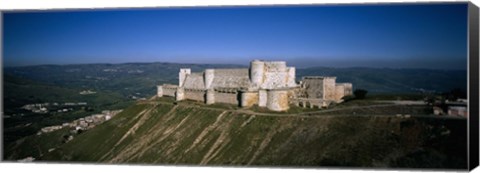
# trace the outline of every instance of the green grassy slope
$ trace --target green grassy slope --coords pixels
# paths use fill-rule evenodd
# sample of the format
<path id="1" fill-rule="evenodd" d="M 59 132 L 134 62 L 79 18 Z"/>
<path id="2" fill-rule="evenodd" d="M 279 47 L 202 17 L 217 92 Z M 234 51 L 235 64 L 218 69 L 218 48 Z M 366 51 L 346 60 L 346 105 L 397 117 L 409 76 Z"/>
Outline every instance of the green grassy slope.
<path id="1" fill-rule="evenodd" d="M 78 136 L 54 151 L 43 155 L 39 160 L 50 161 L 72 161 L 106 163 L 176 164 L 187 165 L 248 165 L 271 166 L 335 166 L 380 167 L 439 168 L 466 168 L 466 150 L 465 119 L 415 118 L 404 118 L 389 116 L 270 116 L 251 115 L 215 109 L 152 102 L 134 105 L 107 122 Z"/>
<path id="2" fill-rule="evenodd" d="M 49 133 L 46 133 L 40 136 L 38 135 L 31 135 L 18 140 L 14 142 L 8 143 L 7 144 L 4 149 L 5 155 L 5 160 L 16 160 L 21 159 L 32 156 L 30 157 L 38 158 L 42 156 L 50 150 L 55 148 L 63 144 L 66 139 L 63 135 L 69 135 L 68 129 L 65 128 L 60 130 Z"/>

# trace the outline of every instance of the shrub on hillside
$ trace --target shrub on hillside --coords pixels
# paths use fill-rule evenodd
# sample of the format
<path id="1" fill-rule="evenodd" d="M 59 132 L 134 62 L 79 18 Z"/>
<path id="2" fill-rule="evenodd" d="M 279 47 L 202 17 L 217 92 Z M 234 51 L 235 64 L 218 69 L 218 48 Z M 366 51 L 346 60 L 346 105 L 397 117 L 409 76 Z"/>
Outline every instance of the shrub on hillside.
<path id="1" fill-rule="evenodd" d="M 367 93 L 368 93 L 368 91 L 363 89 L 356 89 L 354 92 L 355 98 L 358 99 L 363 99 L 365 98 Z"/>

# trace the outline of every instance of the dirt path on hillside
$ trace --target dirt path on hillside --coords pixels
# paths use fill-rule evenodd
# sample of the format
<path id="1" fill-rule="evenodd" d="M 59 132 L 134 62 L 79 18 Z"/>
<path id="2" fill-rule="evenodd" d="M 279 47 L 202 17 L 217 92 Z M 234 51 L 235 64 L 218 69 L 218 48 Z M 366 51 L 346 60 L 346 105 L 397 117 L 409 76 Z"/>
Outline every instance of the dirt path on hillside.
<path id="1" fill-rule="evenodd" d="M 354 106 L 338 108 L 334 108 L 315 111 L 296 113 L 268 113 L 256 112 L 251 110 L 245 109 L 232 110 L 230 109 L 216 108 L 204 106 L 195 105 L 191 105 L 184 103 L 177 104 L 179 105 L 192 108 L 220 111 L 225 111 L 229 112 L 246 114 L 262 116 L 284 116 L 307 117 L 312 117 L 335 116 L 396 116 L 394 115 L 369 115 L 359 114 L 353 115 L 349 114 L 347 115 L 343 114 L 339 115 L 325 115 L 321 113 L 324 113 L 347 110 L 365 109 L 378 108 L 383 108 L 403 106 L 408 105 L 404 103 L 385 104 L 379 101 L 380 104 L 371 105 L 365 106 Z M 460 117 L 447 116 L 425 115 L 411 115 L 411 117 L 422 117 L 433 118 L 454 119 L 463 119 Z M 139 104 L 152 104 L 157 103 L 174 105 L 173 103 L 169 102 L 157 101 L 152 102 L 143 102 Z"/>

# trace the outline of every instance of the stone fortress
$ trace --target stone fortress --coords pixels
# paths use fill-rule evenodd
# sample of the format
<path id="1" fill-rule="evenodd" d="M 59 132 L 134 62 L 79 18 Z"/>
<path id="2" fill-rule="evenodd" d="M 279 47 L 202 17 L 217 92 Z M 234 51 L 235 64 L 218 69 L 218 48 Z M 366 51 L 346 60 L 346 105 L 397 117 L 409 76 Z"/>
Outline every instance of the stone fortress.
<path id="1" fill-rule="evenodd" d="M 236 104 L 242 107 L 249 107 L 255 105 L 267 108 L 274 111 L 285 111 L 289 109 L 290 104 L 305 107 L 325 107 L 332 103 L 337 103 L 342 102 L 342 97 L 347 96 L 352 94 L 352 83 L 336 83 L 336 77 L 310 76 L 303 77 L 301 81 L 297 83 L 295 77 L 295 67 L 287 67 L 286 61 L 267 61 L 253 60 L 250 64 L 250 68 L 240 69 L 206 69 L 204 72 L 194 73 L 188 68 L 181 68 L 179 74 L 179 85 L 165 84 L 157 86 L 157 97 L 168 96 L 175 97 L 176 101 L 189 100 L 201 101 L 207 104 L 220 103 Z"/>

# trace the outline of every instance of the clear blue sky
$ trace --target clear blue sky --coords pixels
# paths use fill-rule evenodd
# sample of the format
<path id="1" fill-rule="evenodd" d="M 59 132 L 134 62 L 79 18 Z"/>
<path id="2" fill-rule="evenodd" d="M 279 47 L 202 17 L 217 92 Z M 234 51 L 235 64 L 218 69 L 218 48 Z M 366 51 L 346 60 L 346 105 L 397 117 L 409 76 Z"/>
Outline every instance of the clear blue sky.
<path id="1" fill-rule="evenodd" d="M 8 12 L 4 13 L 3 61 L 5 66 L 17 66 L 43 64 L 110 63 L 137 62 L 223 63 L 246 64 L 252 59 L 287 60 L 289 64 L 300 67 L 321 66 L 347 67 L 354 66 L 416 68 L 466 69 L 467 57 L 467 3 L 415 5 L 347 5 L 312 6 L 281 6 L 185 8 L 133 9 L 64 11 Z"/>

